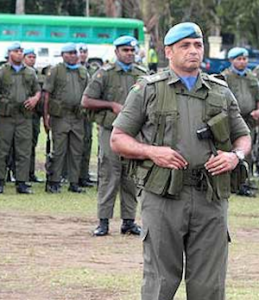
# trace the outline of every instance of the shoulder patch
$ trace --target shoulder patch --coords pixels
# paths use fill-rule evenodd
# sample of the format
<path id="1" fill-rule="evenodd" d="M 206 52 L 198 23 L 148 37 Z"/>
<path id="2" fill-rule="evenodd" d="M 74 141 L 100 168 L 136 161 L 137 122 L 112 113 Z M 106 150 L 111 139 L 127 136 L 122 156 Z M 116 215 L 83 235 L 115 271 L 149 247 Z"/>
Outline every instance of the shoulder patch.
<path id="1" fill-rule="evenodd" d="M 103 66 L 100 68 L 104 70 L 107 71 L 111 70 L 115 68 L 115 65 L 111 64 L 107 64 Z"/>
<path id="2" fill-rule="evenodd" d="M 153 83 L 165 80 L 169 78 L 169 72 L 166 71 L 166 72 L 157 73 L 153 75 L 145 76 L 142 77 L 149 83 L 147 84 L 153 84 Z"/>
<path id="3" fill-rule="evenodd" d="M 218 84 L 222 86 L 228 87 L 228 84 L 222 79 L 217 78 L 215 75 L 206 75 L 208 76 L 204 76 L 203 79 L 214 83 Z"/>
<path id="4" fill-rule="evenodd" d="M 136 93 L 144 88 L 144 86 L 142 82 L 137 82 L 131 89 L 132 91 Z"/>

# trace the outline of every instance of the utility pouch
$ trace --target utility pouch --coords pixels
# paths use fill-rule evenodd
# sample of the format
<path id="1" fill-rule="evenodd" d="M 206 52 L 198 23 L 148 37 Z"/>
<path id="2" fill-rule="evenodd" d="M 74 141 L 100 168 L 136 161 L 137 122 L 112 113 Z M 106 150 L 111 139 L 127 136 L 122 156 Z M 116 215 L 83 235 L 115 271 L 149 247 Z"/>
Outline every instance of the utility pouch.
<path id="1" fill-rule="evenodd" d="M 231 192 L 234 193 L 238 192 L 239 191 L 241 186 L 246 183 L 247 178 L 248 180 L 249 174 L 249 167 L 247 162 L 243 160 L 241 161 L 240 161 L 236 167 L 231 173 Z"/>
<path id="2" fill-rule="evenodd" d="M 129 175 L 132 175 L 137 186 L 141 188 L 143 188 L 144 187 L 151 172 L 152 168 L 154 165 L 154 163 L 150 160 L 146 160 L 142 161 L 132 161 L 133 165 L 132 165 L 130 170 Z"/>
<path id="3" fill-rule="evenodd" d="M 0 104 L 0 116 L 2 116 L 7 117 L 12 116 L 14 109 L 14 105 L 9 102 L 9 100 L 5 99 L 1 99 Z"/>
<path id="4" fill-rule="evenodd" d="M 147 178 L 146 183 L 144 188 L 148 191 L 158 195 L 164 196 L 167 192 L 168 185 L 170 177 L 171 169 L 163 168 L 160 167 L 154 164 Z"/>
<path id="5" fill-rule="evenodd" d="M 51 116 L 58 117 L 63 117 L 63 108 L 61 102 L 62 101 L 51 99 L 49 102 L 49 113 Z"/>
<path id="6" fill-rule="evenodd" d="M 181 170 L 171 169 L 170 176 L 170 182 L 167 190 L 167 194 L 174 196 L 179 194 L 182 190 L 183 186 L 183 170 Z"/>
<path id="7" fill-rule="evenodd" d="M 226 113 L 225 112 L 221 112 L 215 116 L 210 119 L 207 123 L 213 135 L 215 141 L 216 147 L 217 148 L 223 151 L 230 151 L 231 149 L 230 133 L 229 130 L 228 117 Z"/>
<path id="8" fill-rule="evenodd" d="M 229 198 L 229 197 L 231 193 L 230 184 L 230 180 L 231 176 L 229 172 L 218 175 L 209 177 L 211 178 L 211 183 L 214 194 L 213 200 L 221 200 Z"/>

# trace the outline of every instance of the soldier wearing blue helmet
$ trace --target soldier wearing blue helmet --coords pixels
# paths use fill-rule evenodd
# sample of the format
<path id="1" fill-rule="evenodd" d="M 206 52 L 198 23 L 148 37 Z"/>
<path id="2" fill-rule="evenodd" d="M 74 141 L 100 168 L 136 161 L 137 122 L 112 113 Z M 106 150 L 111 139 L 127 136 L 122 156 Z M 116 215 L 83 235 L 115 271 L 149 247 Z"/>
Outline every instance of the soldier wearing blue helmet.
<path id="1" fill-rule="evenodd" d="M 94 121 L 100 125 L 99 136 L 99 144 L 100 148 L 99 155 L 99 166 L 98 173 L 99 177 L 98 196 L 98 212 L 99 224 L 94 233 L 95 236 L 103 236 L 108 234 L 109 230 L 109 221 L 113 216 L 113 211 L 116 198 L 118 192 L 120 193 L 121 207 L 121 217 L 122 221 L 121 234 L 131 234 L 140 235 L 140 227 L 135 223 L 135 219 L 137 203 L 135 187 L 133 181 L 126 176 L 126 160 L 122 161 L 119 156 L 113 153 L 109 143 L 113 121 L 121 110 L 131 86 L 135 83 L 140 76 L 146 74 L 146 70 L 138 65 L 134 63 L 135 53 L 135 48 L 137 41 L 133 36 L 121 36 L 114 41 L 115 51 L 117 59 L 115 63 L 106 65 L 95 73 L 90 83 L 84 92 L 82 103 L 84 107 L 94 112 Z"/>
<path id="2" fill-rule="evenodd" d="M 223 75 L 229 86 L 236 98 L 238 102 L 242 117 L 243 117 L 250 129 L 251 135 L 252 140 L 254 140 L 255 134 L 255 127 L 257 126 L 259 118 L 259 86 L 257 78 L 247 66 L 248 64 L 248 52 L 245 48 L 239 47 L 235 47 L 230 49 L 228 53 L 228 58 L 231 62 L 231 66 L 227 69 L 222 72 Z M 255 197 L 255 191 L 251 186 L 250 182 L 246 182 L 245 184 L 241 186 L 237 193 L 242 196 Z M 250 168 L 250 172 L 252 173 L 252 157 L 250 153 L 246 158 L 249 164 Z"/>
<path id="3" fill-rule="evenodd" d="M 133 159 L 130 169 L 138 187 L 138 195 L 142 205 L 142 231 L 144 266 L 144 273 L 142 289 L 142 300 L 169 300 L 173 299 L 185 273 L 187 300 L 224 300 L 228 244 L 227 209 L 230 192 L 230 172 L 238 165 L 240 153 L 249 154 L 251 143 L 248 127 L 240 115 L 236 100 L 224 81 L 200 72 L 200 67 L 204 51 L 202 33 L 198 25 L 188 22 L 175 25 L 169 30 L 164 39 L 166 57 L 169 59 L 169 69 L 151 76 L 145 76 L 132 88 L 120 113 L 113 124 L 114 128 L 111 137 L 111 147 L 117 154 Z"/>
<path id="4" fill-rule="evenodd" d="M 52 134 L 53 152 L 53 157 L 48 171 L 49 175 L 47 181 L 46 188 L 46 192 L 51 193 L 59 193 L 62 171 L 67 158 L 67 163 L 68 179 L 70 183 L 68 190 L 74 193 L 80 193 L 83 191 L 78 185 L 80 168 L 83 150 L 83 142 L 84 134 L 82 109 L 80 105 L 82 94 L 88 82 L 88 74 L 86 68 L 78 63 L 78 56 L 76 44 L 72 43 L 67 43 L 61 49 L 61 53 L 63 61 L 52 68 L 48 71 L 43 88 L 45 92 L 44 115 L 44 124 L 47 131 L 51 130 Z"/>

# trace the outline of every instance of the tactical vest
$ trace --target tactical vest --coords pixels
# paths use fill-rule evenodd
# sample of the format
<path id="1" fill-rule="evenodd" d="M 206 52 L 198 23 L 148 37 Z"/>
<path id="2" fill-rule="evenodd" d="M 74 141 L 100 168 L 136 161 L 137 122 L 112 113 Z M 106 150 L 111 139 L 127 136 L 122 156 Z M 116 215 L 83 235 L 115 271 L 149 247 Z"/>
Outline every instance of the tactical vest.
<path id="1" fill-rule="evenodd" d="M 123 105 L 125 102 L 127 95 L 129 91 L 126 91 L 126 94 L 121 84 L 121 73 L 115 70 L 115 65 L 109 65 L 102 68 L 107 72 L 107 84 L 104 90 L 104 93 L 102 97 L 105 101 L 115 102 L 119 103 Z M 103 110 L 96 112 L 90 112 L 92 121 L 93 120 L 98 124 L 108 129 L 112 130 L 112 125 L 117 116 L 110 110 Z M 128 74 L 128 76 L 132 76 L 135 84 L 137 80 L 141 75 L 146 74 L 145 69 L 137 65 L 134 65 L 133 72 Z"/>
<path id="2" fill-rule="evenodd" d="M 80 103 L 77 105 L 73 107 L 69 107 L 67 106 L 63 103 L 63 99 L 67 91 L 67 71 L 66 67 L 63 63 L 59 63 L 54 67 L 57 71 L 55 79 L 55 88 L 54 93 L 50 95 L 49 106 L 49 114 L 52 116 L 59 117 L 63 117 L 65 114 L 67 110 L 75 113 L 78 117 L 82 117 L 82 108 L 80 107 Z M 86 82 L 88 78 L 88 76 L 87 72 L 85 68 L 80 66 L 77 71 L 78 71 L 80 88 L 80 93 L 83 94 L 84 89 L 86 85 Z"/>
<path id="3" fill-rule="evenodd" d="M 9 64 L 5 64 L 2 68 L 3 72 L 3 76 L 1 88 L 1 95 L 4 97 L 9 98 L 11 86 L 12 86 L 12 74 L 11 67 Z M 32 93 L 32 88 L 34 79 L 34 75 L 32 69 L 29 69 L 31 68 L 25 66 L 25 68 L 24 69 L 20 71 L 23 75 L 22 80 L 24 86 L 26 90 L 26 94 L 27 98 L 31 96 L 33 96 Z M 11 101 L 10 98 L 9 101 Z"/>
<path id="4" fill-rule="evenodd" d="M 13 85 L 12 78 L 12 73 L 10 64 L 4 64 L 1 69 L 3 72 L 2 82 L 0 88 L 0 115 L 5 117 L 9 117 L 18 111 L 24 115 L 24 117 L 29 118 L 32 116 L 32 112 L 26 109 L 23 104 L 18 104 L 10 98 L 10 91 Z M 23 73 L 22 80 L 25 91 L 26 99 L 33 96 L 32 89 L 34 81 L 34 71 L 30 68 L 25 66 L 25 68 L 19 72 Z"/>
<path id="5" fill-rule="evenodd" d="M 161 75 L 156 74 L 151 77 L 147 77 L 148 85 L 155 84 L 156 96 L 156 104 L 154 110 L 150 115 L 153 116 L 155 124 L 151 140 L 151 144 L 159 146 L 169 146 L 174 149 L 177 142 L 176 138 L 178 135 L 178 120 L 179 116 L 177 98 L 175 88 L 170 87 L 167 83 L 170 73 L 166 72 Z M 159 167 L 149 160 L 143 161 L 136 161 L 131 170 L 133 177 L 139 187 L 156 194 L 169 197 L 177 197 L 181 191 L 185 182 L 192 182 L 187 178 L 193 170 L 179 170 L 163 168 Z M 211 89 L 206 96 L 201 94 L 205 102 L 204 105 L 202 121 L 207 124 L 209 124 L 214 136 L 214 145 L 218 150 L 229 151 L 233 148 L 230 141 L 230 134 L 226 112 L 227 108 L 227 101 L 224 96 L 218 93 L 217 89 Z M 203 166 L 200 173 L 206 182 L 207 198 L 208 201 L 219 199 L 225 199 L 229 197 L 230 193 L 230 174 L 226 173 L 216 176 L 210 176 Z M 170 143 L 165 144 L 164 140 L 165 134 L 166 122 L 171 122 L 171 126 L 172 130 Z M 207 75 L 203 75 L 205 80 L 212 81 L 226 86 L 226 84 Z M 197 98 L 196 92 L 192 95 Z"/>
<path id="6" fill-rule="evenodd" d="M 250 92 L 250 95 L 244 95 L 244 99 L 245 101 L 243 107 L 247 102 L 246 97 L 251 97 L 253 102 L 254 102 L 254 106 L 253 109 L 256 109 L 256 102 L 258 98 L 258 83 L 257 79 L 254 74 L 253 75 L 251 71 L 248 71 L 246 76 L 242 79 L 247 81 L 248 88 Z M 239 103 L 241 98 L 239 97 L 242 95 L 238 95 L 238 91 L 239 91 L 237 83 L 237 75 L 232 72 L 232 71 L 228 69 L 223 72 L 223 74 L 231 90 L 236 97 Z M 245 112 L 241 111 L 241 114 L 250 128 L 252 128 L 256 126 L 256 122 L 250 114 L 251 111 L 245 114 L 243 113 Z M 239 104 L 240 108 L 243 106 L 240 103 Z"/>

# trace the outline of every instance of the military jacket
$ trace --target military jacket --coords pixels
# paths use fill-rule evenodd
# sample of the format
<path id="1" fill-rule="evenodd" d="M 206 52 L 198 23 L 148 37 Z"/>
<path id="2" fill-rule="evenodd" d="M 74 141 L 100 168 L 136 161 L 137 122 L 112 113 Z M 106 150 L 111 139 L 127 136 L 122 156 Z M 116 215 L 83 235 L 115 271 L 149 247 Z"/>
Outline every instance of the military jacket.
<path id="1" fill-rule="evenodd" d="M 18 73 L 14 70 L 10 63 L 7 63 L 0 68 L 0 98 L 5 99 L 12 103 L 20 104 L 26 101 L 30 97 L 34 96 L 40 89 L 35 71 L 34 69 L 24 65 L 22 69 Z"/>
<path id="2" fill-rule="evenodd" d="M 172 93 L 167 95 L 169 103 L 174 94 L 176 98 L 178 108 L 177 112 L 165 114 L 165 121 L 161 145 L 167 146 L 171 147 L 180 153 L 188 162 L 190 169 L 205 165 L 212 153 L 210 145 L 207 140 L 199 140 L 197 136 L 197 130 L 206 126 L 206 119 L 204 113 L 206 103 L 210 103 L 209 108 L 211 116 L 216 115 L 223 111 L 228 117 L 228 125 L 229 135 L 231 142 L 235 141 L 240 136 L 249 134 L 249 130 L 242 117 L 236 100 L 224 81 L 215 78 L 206 74 L 199 74 L 197 81 L 193 89 L 190 91 L 184 86 L 176 74 L 172 71 L 168 71 L 162 73 L 147 77 L 139 81 L 131 90 L 128 96 L 123 110 L 118 116 L 113 125 L 128 134 L 135 137 L 137 134 L 140 141 L 146 144 L 153 144 L 153 135 L 156 134 L 156 123 L 157 113 L 156 109 L 158 92 L 157 90 L 156 81 L 161 81 L 165 86 L 169 86 Z"/>
<path id="3" fill-rule="evenodd" d="M 119 65 L 115 64 L 110 64 L 103 67 L 94 74 L 92 80 L 89 84 L 84 92 L 88 97 L 97 99 L 101 99 L 105 101 L 110 101 L 117 102 L 124 105 L 126 98 L 131 86 L 135 84 L 139 76 L 147 74 L 146 70 L 142 67 L 135 64 L 133 64 L 133 69 L 127 72 L 123 71 Z"/>
<path id="4" fill-rule="evenodd" d="M 257 108 L 257 103 L 259 100 L 259 84 L 257 79 L 255 75 L 249 70 L 247 72 L 244 76 L 240 76 L 232 71 L 230 67 L 221 74 L 223 74 L 228 85 L 231 90 L 235 96 L 238 102 L 240 109 L 242 117 L 247 117 L 251 112 Z"/>
<path id="5" fill-rule="evenodd" d="M 70 106 L 79 105 L 81 102 L 81 98 L 84 90 L 87 85 L 88 81 L 88 75 L 87 71 L 85 67 L 81 66 L 78 69 L 72 70 L 66 67 L 64 63 L 59 63 L 59 64 L 50 69 L 47 73 L 46 80 L 43 86 L 43 90 L 44 90 L 50 93 L 50 101 L 59 101 L 66 105 Z"/>

